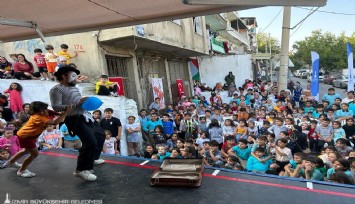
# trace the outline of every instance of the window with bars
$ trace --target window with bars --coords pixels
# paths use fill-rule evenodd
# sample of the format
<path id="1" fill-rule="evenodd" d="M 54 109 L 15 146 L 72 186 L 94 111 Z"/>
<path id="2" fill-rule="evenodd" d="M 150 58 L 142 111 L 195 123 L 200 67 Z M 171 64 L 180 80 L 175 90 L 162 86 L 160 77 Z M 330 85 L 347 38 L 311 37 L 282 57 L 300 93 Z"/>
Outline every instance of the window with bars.
<path id="1" fill-rule="evenodd" d="M 129 98 L 133 98 L 133 91 L 129 88 L 131 87 L 130 83 L 132 82 L 133 83 L 134 82 L 129 80 L 129 79 L 127 67 L 127 58 L 125 58 L 114 56 L 106 55 L 105 58 L 106 58 L 108 73 L 109 77 L 122 77 L 123 81 L 124 91 L 126 97 Z"/>

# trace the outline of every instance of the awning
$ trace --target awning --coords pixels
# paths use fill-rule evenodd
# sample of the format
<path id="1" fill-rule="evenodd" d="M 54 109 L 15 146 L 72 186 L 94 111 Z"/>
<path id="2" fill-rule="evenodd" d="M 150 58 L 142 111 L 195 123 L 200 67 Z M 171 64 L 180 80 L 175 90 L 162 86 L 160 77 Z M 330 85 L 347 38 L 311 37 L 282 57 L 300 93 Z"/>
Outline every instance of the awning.
<path id="1" fill-rule="evenodd" d="M 124 37 L 105 41 L 101 41 L 102 43 L 103 44 L 109 46 L 113 46 L 121 48 L 134 50 L 141 51 L 148 51 L 151 53 L 164 53 L 165 55 L 169 55 L 176 56 L 184 58 L 188 58 L 192 56 L 196 56 L 205 55 L 205 54 L 197 51 L 178 47 L 179 46 L 170 45 L 138 36 L 126 36 L 128 37 Z"/>
<path id="2" fill-rule="evenodd" d="M 198 16 L 253 8 L 267 6 L 281 6 L 286 5 L 305 6 L 324 5 L 326 0 L 282 0 L 243 0 L 235 1 L 234 5 L 217 5 L 221 0 L 209 1 L 206 3 L 218 3 L 214 5 L 187 5 L 182 3 L 182 0 L 49 0 L 38 0 L 34 1 L 14 0 L 1 0 L 1 4 L 0 23 L 2 19 L 14 19 L 26 21 L 34 21 L 42 32 L 46 36 L 74 33 L 141 24 Z M 4 42 L 39 37 L 34 29 L 14 26 L 0 25 L 0 41 Z"/>

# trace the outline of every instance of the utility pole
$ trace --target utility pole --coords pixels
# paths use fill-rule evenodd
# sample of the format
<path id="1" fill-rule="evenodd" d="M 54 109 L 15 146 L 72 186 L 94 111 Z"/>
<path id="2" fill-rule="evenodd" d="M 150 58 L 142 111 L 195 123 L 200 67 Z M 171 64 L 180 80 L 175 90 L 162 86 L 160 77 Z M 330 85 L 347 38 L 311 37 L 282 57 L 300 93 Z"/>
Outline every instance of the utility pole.
<path id="1" fill-rule="evenodd" d="M 278 91 L 285 90 L 287 89 L 288 66 L 289 58 L 289 48 L 290 28 L 290 22 L 291 8 L 290 6 L 286 6 L 284 7 L 283 16 L 283 20 L 281 45 L 280 62 L 280 66 L 278 84 Z"/>

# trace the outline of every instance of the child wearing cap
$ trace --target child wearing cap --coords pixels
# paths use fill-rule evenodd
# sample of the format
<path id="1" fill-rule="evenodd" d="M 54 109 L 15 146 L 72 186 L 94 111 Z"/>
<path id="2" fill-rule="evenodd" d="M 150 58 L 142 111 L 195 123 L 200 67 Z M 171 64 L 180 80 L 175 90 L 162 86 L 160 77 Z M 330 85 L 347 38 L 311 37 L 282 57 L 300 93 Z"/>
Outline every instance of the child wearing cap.
<path id="1" fill-rule="evenodd" d="M 117 91 L 117 87 L 118 83 L 116 82 L 112 82 L 108 80 L 108 76 L 106 75 L 102 75 L 101 74 L 100 79 L 96 84 L 96 93 L 99 95 L 109 96 L 109 95 L 117 97 L 118 96 Z"/>

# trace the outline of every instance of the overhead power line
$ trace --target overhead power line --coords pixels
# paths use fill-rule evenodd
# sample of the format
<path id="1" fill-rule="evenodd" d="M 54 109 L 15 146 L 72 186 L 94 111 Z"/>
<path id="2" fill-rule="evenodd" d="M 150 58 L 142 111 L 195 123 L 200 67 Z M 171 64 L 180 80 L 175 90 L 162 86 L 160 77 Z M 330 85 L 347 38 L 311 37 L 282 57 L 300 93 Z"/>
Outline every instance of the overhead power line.
<path id="1" fill-rule="evenodd" d="M 279 12 L 277 14 L 271 21 L 261 32 L 261 33 L 265 31 L 275 20 L 280 14 L 283 9 L 282 7 Z"/>
<path id="2" fill-rule="evenodd" d="M 331 11 L 317 10 L 317 12 L 332 14 L 337 15 L 344 15 L 351 16 L 355 16 L 355 13 L 349 13 L 335 12 Z M 312 10 L 312 9 L 301 7 L 294 7 L 297 8 L 305 10 Z"/>

